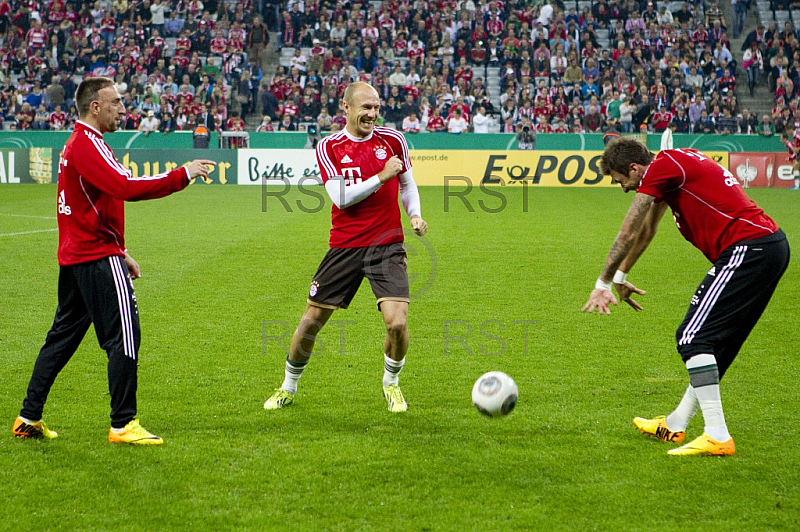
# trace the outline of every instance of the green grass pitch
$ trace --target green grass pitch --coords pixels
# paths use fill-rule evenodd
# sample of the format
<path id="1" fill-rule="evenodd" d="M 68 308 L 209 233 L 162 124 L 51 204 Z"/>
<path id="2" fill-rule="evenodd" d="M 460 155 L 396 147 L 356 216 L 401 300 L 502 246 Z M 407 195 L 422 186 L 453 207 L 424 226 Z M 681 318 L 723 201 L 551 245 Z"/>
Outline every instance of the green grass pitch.
<path id="1" fill-rule="evenodd" d="M 670 445 L 640 435 L 631 424 L 631 417 L 667 414 L 682 395 L 688 378 L 674 347 L 674 331 L 709 264 L 665 218 L 659 234 L 629 278 L 646 291 L 641 314 L 620 306 L 604 317 L 580 313 L 633 196 L 609 189 L 534 189 L 502 188 L 507 204 L 499 213 L 500 200 L 476 189 L 466 196 L 474 212 L 439 188 L 420 189 L 429 242 L 409 241 L 415 296 L 410 309 L 411 348 L 400 380 L 411 409 L 406 415 L 390 415 L 381 394 L 383 325 L 366 282 L 349 310 L 333 314 L 338 323 L 323 330 L 324 348 L 306 369 L 293 407 L 266 413 L 261 404 L 283 378 L 284 354 L 278 338 L 301 318 L 311 277 L 327 248 L 330 209 L 305 213 L 319 202 L 294 190 L 286 198 L 293 212 L 286 212 L 276 197 L 263 198 L 259 187 L 192 187 L 176 196 L 127 206 L 127 245 L 144 272 L 136 284 L 143 331 L 138 405 L 142 424 L 166 440 L 162 448 L 127 448 L 107 444 L 109 397 L 104 357 L 91 331 L 52 389 L 44 419 L 61 435 L 53 442 L 17 440 L 10 435 L 37 352 L 51 323 L 56 304 L 56 232 L 37 232 L 55 228 L 55 186 L 0 186 L 0 448 L 0 528 L 88 530 L 408 530 L 412 531 L 525 530 L 799 530 L 800 518 L 800 434 L 797 423 L 800 279 L 795 259 L 766 312 L 722 384 L 723 402 L 738 452 L 734 457 L 697 459 L 667 457 Z M 520 386 L 520 401 L 514 413 L 503 419 L 483 418 L 471 404 L 470 390 L 477 377 L 490 369 L 508 372 Z M 785 190 L 750 190 L 751 196 L 785 229 L 796 252 L 800 249 L 800 194 Z M 689 426 L 690 439 L 702 432 L 701 414 Z"/>

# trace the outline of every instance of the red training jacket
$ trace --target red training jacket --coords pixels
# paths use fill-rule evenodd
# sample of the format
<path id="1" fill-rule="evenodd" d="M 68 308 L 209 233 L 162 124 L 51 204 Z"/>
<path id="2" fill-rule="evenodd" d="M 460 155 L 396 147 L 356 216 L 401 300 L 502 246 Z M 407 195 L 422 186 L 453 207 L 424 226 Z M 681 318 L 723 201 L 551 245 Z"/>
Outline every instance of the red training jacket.
<path id="1" fill-rule="evenodd" d="M 124 201 L 135 201 L 163 197 L 183 189 L 190 183 L 189 168 L 181 167 L 167 173 L 149 177 L 134 177 L 116 158 L 100 132 L 87 124 L 78 121 L 60 156 L 58 178 L 58 219 L 59 236 L 58 259 L 59 265 L 66 266 L 98 260 L 108 256 L 125 256 L 124 229 Z"/>

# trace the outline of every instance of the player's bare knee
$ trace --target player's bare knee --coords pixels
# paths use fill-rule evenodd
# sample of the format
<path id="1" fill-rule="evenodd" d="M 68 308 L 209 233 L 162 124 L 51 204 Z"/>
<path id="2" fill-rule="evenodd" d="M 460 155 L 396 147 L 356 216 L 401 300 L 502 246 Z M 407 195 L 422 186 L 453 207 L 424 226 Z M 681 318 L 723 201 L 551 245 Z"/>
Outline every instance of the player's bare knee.
<path id="1" fill-rule="evenodd" d="M 407 322 L 404 316 L 393 319 L 386 323 L 386 329 L 388 334 L 393 337 L 400 337 L 404 335 L 407 331 Z"/>

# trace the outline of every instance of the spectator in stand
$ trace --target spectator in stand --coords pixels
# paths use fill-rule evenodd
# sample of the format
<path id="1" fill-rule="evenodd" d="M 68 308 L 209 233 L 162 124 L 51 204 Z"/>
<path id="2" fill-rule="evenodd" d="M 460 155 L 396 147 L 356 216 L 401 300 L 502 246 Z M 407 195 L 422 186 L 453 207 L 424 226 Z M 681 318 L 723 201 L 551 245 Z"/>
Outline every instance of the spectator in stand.
<path id="1" fill-rule="evenodd" d="M 346 117 L 344 114 L 344 110 L 340 107 L 336 109 L 335 115 L 332 117 L 331 131 L 340 131 L 344 129 L 346 125 Z"/>
<path id="2" fill-rule="evenodd" d="M 260 96 L 262 107 L 262 113 L 271 116 L 274 120 L 277 116 L 276 112 L 277 110 L 278 102 L 277 98 L 271 89 L 268 83 L 262 83 Z"/>
<path id="3" fill-rule="evenodd" d="M 230 117 L 227 121 L 225 125 L 225 131 L 231 131 L 242 132 L 245 128 L 245 123 L 243 119 L 235 112 L 231 112 Z"/>
<path id="4" fill-rule="evenodd" d="M 739 126 L 739 130 L 741 134 L 755 134 L 758 128 L 758 121 L 756 117 L 750 113 L 748 109 L 744 108 L 742 111 L 741 115 L 738 119 Z"/>
<path id="5" fill-rule="evenodd" d="M 51 76 L 51 82 L 48 86 L 46 92 L 49 101 L 49 105 L 53 108 L 56 106 L 61 106 L 63 107 L 66 102 L 66 93 L 62 85 L 58 81 L 58 76 Z"/>
<path id="6" fill-rule="evenodd" d="M 678 107 L 676 111 L 676 115 L 672 122 L 676 125 L 675 133 L 687 134 L 690 133 L 691 127 L 691 123 L 689 119 L 688 115 L 683 107 Z"/>
<path id="7" fill-rule="evenodd" d="M 301 48 L 296 48 L 294 54 L 290 59 L 290 68 L 297 68 L 300 72 L 305 73 L 307 70 L 308 58 L 303 52 Z"/>
<path id="8" fill-rule="evenodd" d="M 128 112 L 125 117 L 123 130 L 138 130 L 139 125 L 142 119 L 141 115 L 139 113 L 139 109 L 134 105 L 128 106 Z"/>
<path id="9" fill-rule="evenodd" d="M 268 29 L 262 20 L 260 16 L 256 16 L 252 25 L 247 34 L 247 42 L 249 57 L 255 60 L 256 64 L 260 66 L 263 60 L 264 52 L 270 41 L 270 35 Z"/>
<path id="10" fill-rule="evenodd" d="M 218 65 L 216 65 L 215 57 L 208 57 L 206 64 L 202 68 L 202 72 L 209 76 L 210 82 L 215 82 L 221 71 Z"/>
<path id="11" fill-rule="evenodd" d="M 717 121 L 717 132 L 723 135 L 734 134 L 738 133 L 738 120 L 732 115 L 729 107 L 725 106 L 722 110 L 723 114 Z"/>
<path id="12" fill-rule="evenodd" d="M 595 133 L 600 132 L 603 124 L 603 118 L 599 113 L 596 105 L 590 105 L 587 113 L 583 120 L 583 128 L 588 133 Z"/>
<path id="13" fill-rule="evenodd" d="M 571 85 L 575 83 L 582 83 L 584 80 L 582 70 L 578 64 L 577 59 L 572 59 L 569 61 L 569 65 L 566 69 L 563 78 L 564 83 Z"/>
<path id="14" fill-rule="evenodd" d="M 177 119 L 173 115 L 168 109 L 164 109 L 161 114 L 158 129 L 161 133 L 166 134 L 179 130 L 178 129 Z"/>
<path id="15" fill-rule="evenodd" d="M 742 66 L 747 73 L 748 79 L 748 85 L 751 97 L 754 96 L 755 87 L 757 86 L 759 74 L 763 71 L 764 67 L 763 57 L 757 41 L 753 41 L 749 47 L 744 52 L 742 60 Z"/>
<path id="16" fill-rule="evenodd" d="M 25 97 L 24 101 L 30 105 L 32 109 L 37 109 L 42 102 L 43 96 L 40 85 L 39 81 L 35 80 L 34 86 L 29 94 Z"/>
<path id="17" fill-rule="evenodd" d="M 293 121 L 291 115 L 284 114 L 278 130 L 279 131 L 297 131 L 297 127 Z"/>
<path id="18" fill-rule="evenodd" d="M 419 109 L 415 102 L 412 94 L 409 92 L 405 94 L 405 101 L 401 103 L 398 107 L 398 112 L 401 117 L 408 117 L 412 113 L 418 116 L 419 114 Z"/>
<path id="19" fill-rule="evenodd" d="M 653 110 L 650 103 L 649 97 L 646 93 L 641 96 L 641 104 L 637 106 L 637 108 L 632 117 L 632 124 L 635 131 L 639 131 L 642 125 L 649 126 L 653 114 Z"/>
<path id="20" fill-rule="evenodd" d="M 153 110 L 149 110 L 146 117 L 139 123 L 138 130 L 146 136 L 155 131 L 158 131 L 159 125 L 159 120 L 155 117 L 155 113 Z"/>
<path id="21" fill-rule="evenodd" d="M 35 116 L 35 111 L 31 107 L 29 103 L 23 102 L 18 112 L 14 115 L 17 121 L 16 128 L 18 131 L 22 131 L 32 129 Z"/>
<path id="22" fill-rule="evenodd" d="M 707 134 L 716 133 L 716 126 L 712 118 L 711 118 L 706 110 L 702 110 L 699 120 L 694 124 L 694 134 Z"/>
<path id="23" fill-rule="evenodd" d="M 185 22 L 183 18 L 178 17 L 177 11 L 173 10 L 169 12 L 169 18 L 165 22 L 164 27 L 165 35 L 168 37 L 179 37 L 183 31 Z"/>
<path id="24" fill-rule="evenodd" d="M 402 131 L 406 133 L 416 134 L 420 132 L 421 127 L 420 122 L 415 112 L 412 110 L 404 119 L 402 123 Z"/>
<path id="25" fill-rule="evenodd" d="M 447 131 L 452 134 L 459 134 L 463 132 L 468 130 L 469 125 L 468 121 L 464 118 L 463 113 L 460 107 L 456 107 L 454 111 L 453 115 L 446 120 L 447 127 Z"/>
<path id="26" fill-rule="evenodd" d="M 323 132 L 330 132 L 333 124 L 333 117 L 329 113 L 327 107 L 321 107 L 320 112 L 316 119 L 318 127 L 318 131 Z"/>
<path id="27" fill-rule="evenodd" d="M 758 134 L 761 136 L 774 136 L 776 133 L 775 126 L 771 118 L 768 114 L 763 115 L 761 123 L 758 126 Z"/>
<path id="28" fill-rule="evenodd" d="M 445 122 L 442 116 L 441 116 L 439 107 L 433 107 L 431 116 L 426 127 L 426 131 L 435 133 L 442 132 L 446 131 L 446 127 Z"/>
<path id="29" fill-rule="evenodd" d="M 62 109 L 61 105 L 56 105 L 53 111 L 50 115 L 49 120 L 49 129 L 56 131 L 61 131 L 66 128 L 67 120 L 67 115 Z"/>
<path id="30" fill-rule="evenodd" d="M 628 95 L 624 93 L 621 97 L 622 100 L 619 108 L 620 116 L 620 122 L 625 133 L 629 133 L 633 131 L 632 121 L 633 119 L 633 114 L 636 109 L 636 105 L 632 104 Z"/>
<path id="31" fill-rule="evenodd" d="M 403 72 L 402 67 L 399 62 L 395 64 L 393 72 L 389 77 L 389 86 L 397 86 L 401 87 L 405 86 L 407 81 L 407 75 Z"/>
<path id="32" fill-rule="evenodd" d="M 666 106 L 661 105 L 654 114 L 651 120 L 654 132 L 659 133 L 663 133 L 667 129 L 668 125 L 672 122 L 674 117 Z"/>
<path id="33" fill-rule="evenodd" d="M 47 109 L 44 103 L 40 103 L 36 110 L 34 117 L 34 121 L 33 128 L 37 130 L 48 130 L 50 121 L 50 114 Z"/>
<path id="34" fill-rule="evenodd" d="M 273 118 L 269 115 L 265 115 L 262 117 L 262 121 L 256 129 L 256 132 L 274 132 L 274 128 L 271 122 Z"/>
<path id="35" fill-rule="evenodd" d="M 485 108 L 481 105 L 479 105 L 472 119 L 472 125 L 474 133 L 489 133 L 491 124 L 491 120 L 485 113 Z"/>
<path id="36" fill-rule="evenodd" d="M 594 78 L 591 76 L 586 76 L 586 82 L 581 86 L 580 93 L 581 99 L 585 102 L 589 100 L 593 96 L 600 97 L 600 89 L 594 82 Z"/>

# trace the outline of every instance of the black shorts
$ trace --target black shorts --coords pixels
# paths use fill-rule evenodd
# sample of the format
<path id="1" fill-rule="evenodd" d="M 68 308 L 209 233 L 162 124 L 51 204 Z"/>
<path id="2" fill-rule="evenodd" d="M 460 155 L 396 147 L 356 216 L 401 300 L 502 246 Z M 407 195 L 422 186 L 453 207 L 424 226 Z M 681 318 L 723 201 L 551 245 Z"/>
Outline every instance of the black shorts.
<path id="1" fill-rule="evenodd" d="M 790 252 L 785 234 L 780 230 L 772 235 L 735 244 L 725 250 L 696 290 L 684 319 L 676 332 L 677 348 L 684 361 L 697 354 L 706 353 L 716 356 L 720 377 L 727 370 L 765 309 L 789 262 Z"/>
<path id="2" fill-rule="evenodd" d="M 358 290 L 364 277 L 369 280 L 379 308 L 383 301 L 410 302 L 406 251 L 403 243 L 394 243 L 385 245 L 359 248 L 329 248 L 313 279 L 309 292 L 308 303 L 319 307 L 332 309 L 347 308 Z"/>

